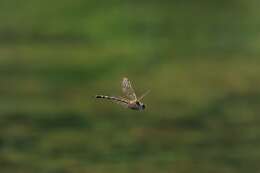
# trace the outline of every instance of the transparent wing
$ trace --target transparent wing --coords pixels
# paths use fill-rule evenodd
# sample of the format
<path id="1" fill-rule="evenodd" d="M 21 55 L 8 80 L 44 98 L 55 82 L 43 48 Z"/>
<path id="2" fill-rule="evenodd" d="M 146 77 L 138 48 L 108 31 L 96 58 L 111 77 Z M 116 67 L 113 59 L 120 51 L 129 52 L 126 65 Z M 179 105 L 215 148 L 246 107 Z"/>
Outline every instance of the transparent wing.
<path id="1" fill-rule="evenodd" d="M 114 97 L 117 98 L 113 100 L 113 102 L 118 104 L 126 108 L 128 108 L 129 101 L 127 99 L 120 97 Z"/>
<path id="2" fill-rule="evenodd" d="M 140 101 L 151 91 L 149 90 L 147 91 L 140 97 L 137 99 Z"/>
<path id="3" fill-rule="evenodd" d="M 120 101 L 112 101 L 126 108 L 128 108 L 128 104 L 124 102 Z"/>
<path id="4" fill-rule="evenodd" d="M 123 77 L 122 84 L 122 90 L 123 92 L 129 100 L 134 101 L 132 100 L 137 100 L 137 98 L 134 90 L 132 86 L 131 87 L 131 82 L 125 77 L 124 79 Z"/>
<path id="5" fill-rule="evenodd" d="M 129 101 L 125 99 L 120 97 L 110 96 L 100 95 L 96 95 L 96 98 L 104 99 L 109 100 L 115 103 L 122 105 L 122 106 L 127 108 L 128 106 Z"/>
<path id="6" fill-rule="evenodd" d="M 110 97 L 114 99 L 111 99 L 111 101 L 122 106 L 126 108 L 128 108 L 128 101 L 125 99 L 121 97 Z"/>

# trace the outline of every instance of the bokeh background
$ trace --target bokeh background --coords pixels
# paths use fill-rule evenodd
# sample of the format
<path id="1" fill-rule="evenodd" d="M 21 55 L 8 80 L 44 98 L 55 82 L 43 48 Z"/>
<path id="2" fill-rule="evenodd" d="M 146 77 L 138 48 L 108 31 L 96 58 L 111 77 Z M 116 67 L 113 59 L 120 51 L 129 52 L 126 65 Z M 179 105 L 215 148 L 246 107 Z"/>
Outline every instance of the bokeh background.
<path id="1" fill-rule="evenodd" d="M 29 0 L 25 1 L 13 0 L 0 0 L 0 173 L 88 173 L 122 173 L 126 172 L 147 173 L 169 172 L 184 173 L 227 173 L 258 172 L 260 157 L 260 67 L 260 14 L 259 10 L 260 0 L 223 0 L 213 1 L 199 0 L 195 1 L 165 0 L 158 1 L 152 0 L 113 0 L 109 1 L 67 0 Z M 95 94 L 121 95 L 120 81 L 125 75 L 131 80 L 138 95 L 151 88 L 151 92 L 144 100 L 148 108 L 142 112 L 132 111 L 111 103 L 94 99 Z"/>

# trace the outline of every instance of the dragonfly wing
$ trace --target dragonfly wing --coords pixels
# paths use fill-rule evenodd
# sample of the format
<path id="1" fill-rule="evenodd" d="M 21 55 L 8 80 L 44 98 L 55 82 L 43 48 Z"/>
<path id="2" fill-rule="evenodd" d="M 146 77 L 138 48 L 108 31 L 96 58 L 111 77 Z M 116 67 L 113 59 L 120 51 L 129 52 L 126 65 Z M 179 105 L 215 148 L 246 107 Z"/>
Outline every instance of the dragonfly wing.
<path id="1" fill-rule="evenodd" d="M 128 100 L 125 99 L 120 97 L 110 96 L 100 95 L 96 95 L 96 98 L 99 98 L 109 100 L 115 103 L 122 105 L 122 106 L 127 108 L 128 106 Z"/>
<path id="2" fill-rule="evenodd" d="M 126 108 L 128 108 L 128 104 L 124 102 L 120 101 L 113 101 L 116 103 Z"/>
<path id="3" fill-rule="evenodd" d="M 123 93 L 127 96 L 126 97 L 132 101 L 135 100 L 137 100 L 137 98 L 134 90 L 132 86 L 130 80 L 129 82 L 128 78 L 124 77 L 126 78 L 123 78 L 122 83 L 122 89 Z"/>
<path id="4" fill-rule="evenodd" d="M 149 90 L 147 91 L 139 98 L 137 99 L 140 101 L 151 91 Z"/>

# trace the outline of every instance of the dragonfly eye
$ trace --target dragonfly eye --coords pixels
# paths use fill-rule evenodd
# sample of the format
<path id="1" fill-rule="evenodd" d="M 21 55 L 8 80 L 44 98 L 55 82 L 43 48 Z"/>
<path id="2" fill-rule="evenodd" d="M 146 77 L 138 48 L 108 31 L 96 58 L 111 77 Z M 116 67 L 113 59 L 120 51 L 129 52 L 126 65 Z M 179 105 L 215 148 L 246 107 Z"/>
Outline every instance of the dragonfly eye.
<path id="1" fill-rule="evenodd" d="M 143 103 L 142 108 L 145 109 L 145 105 Z"/>
<path id="2" fill-rule="evenodd" d="M 136 103 L 139 107 L 140 103 L 139 100 L 138 102 L 137 100 Z"/>

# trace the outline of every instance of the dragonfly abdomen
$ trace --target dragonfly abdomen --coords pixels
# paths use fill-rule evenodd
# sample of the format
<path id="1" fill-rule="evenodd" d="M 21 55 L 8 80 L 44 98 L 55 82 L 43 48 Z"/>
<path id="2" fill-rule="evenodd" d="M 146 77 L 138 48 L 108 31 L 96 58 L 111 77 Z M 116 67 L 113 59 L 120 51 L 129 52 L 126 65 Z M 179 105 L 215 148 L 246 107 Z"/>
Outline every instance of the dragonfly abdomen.
<path id="1" fill-rule="evenodd" d="M 100 95 L 96 95 L 96 98 L 100 98 L 104 99 L 113 100 L 117 101 L 124 102 L 126 103 L 127 102 L 119 98 L 111 96 Z"/>

